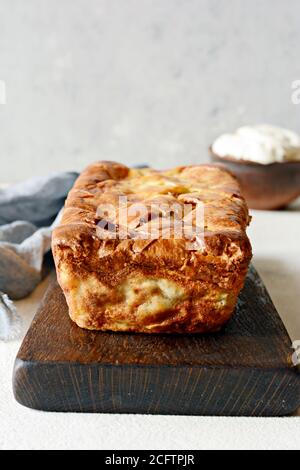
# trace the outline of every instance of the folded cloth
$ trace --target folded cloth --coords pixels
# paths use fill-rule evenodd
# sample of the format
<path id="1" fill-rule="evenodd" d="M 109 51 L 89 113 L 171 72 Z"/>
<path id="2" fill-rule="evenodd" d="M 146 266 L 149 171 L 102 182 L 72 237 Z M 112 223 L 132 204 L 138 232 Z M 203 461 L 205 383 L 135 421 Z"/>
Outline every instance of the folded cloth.
<path id="1" fill-rule="evenodd" d="M 52 222 L 62 206 L 67 193 L 71 188 L 78 175 L 72 172 L 54 174 L 46 177 L 36 177 L 26 181 L 9 187 L 5 189 L 0 190 L 0 225 L 7 224 L 19 220 L 30 222 L 37 226 L 48 226 Z"/>
<path id="2" fill-rule="evenodd" d="M 12 301 L 8 297 L 7 295 L 0 292 L 0 340 L 9 341 L 17 338 L 21 334 L 22 326 L 22 321 Z"/>
<path id="3" fill-rule="evenodd" d="M 8 225 L 0 226 L 0 290 L 8 295 L 12 299 L 17 300 L 25 297 L 30 294 L 40 281 L 44 254 L 50 249 L 52 226 L 37 229 L 37 227 L 27 222 L 18 221 Z M 2 236 L 7 234 L 8 231 L 11 241 L 1 241 Z"/>
<path id="4" fill-rule="evenodd" d="M 78 174 L 72 172 L 55 174 L 47 177 L 37 178 L 0 190 L 0 339 L 8 340 L 14 338 L 20 329 L 15 326 L 20 323 L 15 307 L 7 296 L 13 299 L 20 299 L 31 293 L 40 281 L 44 255 L 50 248 L 52 230 L 58 219 L 57 215 L 62 207 L 67 194 L 73 185 Z"/>

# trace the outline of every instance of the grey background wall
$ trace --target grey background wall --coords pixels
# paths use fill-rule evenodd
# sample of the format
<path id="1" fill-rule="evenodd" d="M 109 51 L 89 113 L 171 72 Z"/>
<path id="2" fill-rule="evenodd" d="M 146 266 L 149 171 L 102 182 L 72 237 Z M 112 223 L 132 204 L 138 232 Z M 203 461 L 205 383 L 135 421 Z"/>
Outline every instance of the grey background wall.
<path id="1" fill-rule="evenodd" d="M 148 162 L 157 167 L 207 160 L 207 147 L 218 134 L 246 123 L 267 122 L 285 126 L 300 131 L 300 107 L 291 103 L 291 83 L 300 78 L 300 0 L 19 0 L 0 0 L 0 79 L 6 82 L 7 103 L 0 106 L 0 182 L 20 180 L 31 175 L 66 169 L 80 169 L 95 159 L 116 159 L 128 164 Z"/>

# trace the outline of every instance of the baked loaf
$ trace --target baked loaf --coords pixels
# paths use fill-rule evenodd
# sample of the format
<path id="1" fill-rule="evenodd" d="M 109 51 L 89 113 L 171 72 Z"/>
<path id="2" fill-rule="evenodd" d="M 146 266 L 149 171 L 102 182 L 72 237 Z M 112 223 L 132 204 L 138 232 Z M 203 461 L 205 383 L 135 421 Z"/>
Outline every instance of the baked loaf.
<path id="1" fill-rule="evenodd" d="M 102 161 L 91 165 L 80 175 L 68 196 L 60 225 L 54 230 L 52 245 L 59 283 L 65 295 L 72 320 L 85 329 L 157 333 L 188 333 L 217 331 L 227 322 L 233 313 L 239 292 L 243 285 L 251 257 L 251 246 L 245 230 L 250 221 L 246 204 L 240 193 L 237 181 L 229 172 L 212 165 L 183 166 L 162 172 L 151 169 L 131 169 L 118 163 Z M 180 237 L 174 229 L 168 231 L 169 220 L 177 221 L 187 220 L 185 232 Z M 201 225 L 195 215 L 199 207 L 205 210 Z M 177 210 L 186 206 L 188 217 Z M 141 206 L 143 210 L 137 212 L 137 206 Z M 148 233 L 153 229 L 151 239 Z M 127 220 L 123 217 L 127 210 Z"/>

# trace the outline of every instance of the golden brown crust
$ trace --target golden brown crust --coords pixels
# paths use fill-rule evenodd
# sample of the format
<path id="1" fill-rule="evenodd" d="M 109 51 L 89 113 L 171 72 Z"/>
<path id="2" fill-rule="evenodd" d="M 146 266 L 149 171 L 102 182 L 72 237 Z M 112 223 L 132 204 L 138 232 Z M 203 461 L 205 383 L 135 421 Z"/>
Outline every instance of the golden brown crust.
<path id="1" fill-rule="evenodd" d="M 243 284 L 251 256 L 251 246 L 245 231 L 249 222 L 248 209 L 234 177 L 222 169 L 211 165 L 184 166 L 163 172 L 148 169 L 132 170 L 123 165 L 112 162 L 98 162 L 87 168 L 80 176 L 68 196 L 60 226 L 54 230 L 52 246 L 59 280 L 68 301 L 71 318 L 80 326 L 93 329 L 146 332 L 202 332 L 218 330 L 232 315 L 238 294 Z M 98 225 L 103 217 L 103 212 L 98 210 L 110 203 L 110 208 L 117 208 L 120 194 L 127 197 L 127 207 L 139 203 L 156 208 L 161 204 L 169 207 L 175 202 L 180 205 L 189 204 L 194 208 L 201 202 L 204 207 L 204 244 L 197 244 L 188 250 L 186 237 L 164 239 L 164 213 L 155 214 L 150 221 L 142 217 L 129 218 L 127 225 L 131 239 L 100 239 Z M 156 224 L 159 219 L 158 235 L 156 240 L 138 239 L 135 235 Z M 120 230 L 119 220 L 108 212 L 107 219 Z"/>

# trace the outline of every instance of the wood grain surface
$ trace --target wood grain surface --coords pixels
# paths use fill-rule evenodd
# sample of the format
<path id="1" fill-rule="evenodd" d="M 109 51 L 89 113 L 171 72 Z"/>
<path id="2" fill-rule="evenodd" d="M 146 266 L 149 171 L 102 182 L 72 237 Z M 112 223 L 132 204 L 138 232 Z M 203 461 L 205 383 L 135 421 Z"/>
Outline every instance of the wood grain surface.
<path id="1" fill-rule="evenodd" d="M 235 315 L 222 332 L 212 335 L 153 335 L 93 332 L 80 329 L 69 319 L 67 306 L 61 290 L 56 282 L 50 287 L 16 357 L 13 379 L 14 392 L 16 400 L 27 407 L 50 411 L 70 411 L 93 412 L 251 416 L 279 416 L 293 413 L 300 406 L 300 372 L 291 362 L 291 341 L 256 271 L 251 267 L 243 290 L 240 295 Z"/>

